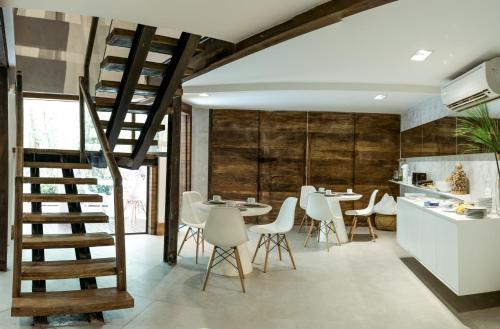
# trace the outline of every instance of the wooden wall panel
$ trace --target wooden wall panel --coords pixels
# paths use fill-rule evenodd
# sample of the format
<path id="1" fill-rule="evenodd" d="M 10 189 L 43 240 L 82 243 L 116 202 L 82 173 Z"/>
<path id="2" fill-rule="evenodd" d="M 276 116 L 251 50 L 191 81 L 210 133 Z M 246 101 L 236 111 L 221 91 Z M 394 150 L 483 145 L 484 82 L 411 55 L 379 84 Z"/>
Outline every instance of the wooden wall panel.
<path id="1" fill-rule="evenodd" d="M 258 197 L 258 170 L 259 112 L 253 111 L 211 110 L 210 115 L 211 119 L 209 175 L 209 198 L 214 194 L 222 195 L 223 198 L 230 199 L 237 199 L 241 200 L 250 197 Z"/>
<path id="2" fill-rule="evenodd" d="M 354 168 L 354 122 L 355 114 L 351 113 L 321 112 L 313 112 L 308 114 L 309 156 L 308 155 L 309 163 L 309 180 L 308 184 L 318 187 L 322 187 L 336 191 L 345 191 L 349 188 L 353 188 Z M 342 202 L 342 209 L 345 211 L 353 208 L 353 202 Z M 300 218 L 303 216 L 303 211 L 299 208 Z"/>
<path id="3" fill-rule="evenodd" d="M 282 202 L 289 196 L 299 196 L 300 187 L 305 184 L 306 144 L 307 115 L 306 112 L 260 112 L 260 151 L 259 200 L 269 204 L 273 207 L 273 211 L 269 215 L 269 220 L 274 220 L 278 213 Z"/>
<path id="4" fill-rule="evenodd" d="M 299 197 L 300 187 L 306 183 L 307 176 L 311 185 L 342 191 L 352 187 L 356 192 L 364 194 L 364 198 L 355 205 L 364 208 L 372 190 L 376 188 L 381 190 L 381 196 L 386 192 L 396 196 L 400 191 L 388 182 L 398 165 L 400 146 L 400 120 L 398 115 L 361 114 L 330 112 L 325 113 L 287 112 L 268 112 L 225 110 L 215 110 L 211 112 L 210 144 L 209 195 L 219 194 L 228 199 L 244 199 L 251 196 L 257 196 L 260 201 L 272 205 L 273 211 L 263 221 L 274 220 L 284 199 L 289 196 Z M 353 208 L 354 202 L 343 202 L 342 207 L 344 211 Z M 296 223 L 302 219 L 303 212 L 299 209 L 296 213 Z M 351 220 L 346 218 L 347 224 Z"/>
<path id="5" fill-rule="evenodd" d="M 422 152 L 424 156 L 453 155 L 455 155 L 457 151 L 457 146 L 456 127 L 457 121 L 455 117 L 446 117 L 427 123 L 422 126 L 422 132 L 423 136 L 422 141 Z"/>
<path id="6" fill-rule="evenodd" d="M 422 149 L 423 139 L 423 133 L 422 126 L 420 126 L 401 132 L 401 158 L 418 157 L 423 155 Z"/>
<path id="7" fill-rule="evenodd" d="M 398 168 L 399 151 L 400 119 L 400 115 L 378 114 L 356 114 L 355 123 L 355 164 L 354 191 L 363 194 L 363 198 L 355 203 L 355 208 L 362 208 L 366 206 L 373 190 L 379 189 L 378 200 L 382 197 L 385 192 L 395 196 L 399 195 L 399 189 L 387 181 L 392 177 L 394 170 Z"/>

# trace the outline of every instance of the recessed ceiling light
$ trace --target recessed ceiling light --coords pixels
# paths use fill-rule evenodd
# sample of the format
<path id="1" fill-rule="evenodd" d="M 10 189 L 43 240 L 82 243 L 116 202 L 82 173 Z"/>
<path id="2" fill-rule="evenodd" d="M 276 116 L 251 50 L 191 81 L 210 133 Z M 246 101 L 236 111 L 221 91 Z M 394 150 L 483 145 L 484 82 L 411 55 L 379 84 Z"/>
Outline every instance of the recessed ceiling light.
<path id="1" fill-rule="evenodd" d="M 381 94 L 380 94 L 376 96 L 375 95 L 374 100 L 382 100 L 386 98 L 388 96 Z"/>
<path id="2" fill-rule="evenodd" d="M 415 54 L 411 57 L 411 60 L 414 61 L 422 62 L 426 60 L 432 53 L 432 51 L 421 49 L 419 50 L 417 50 Z"/>
<path id="3" fill-rule="evenodd" d="M 200 93 L 199 96 L 202 97 L 207 97 L 210 95 L 207 93 Z"/>

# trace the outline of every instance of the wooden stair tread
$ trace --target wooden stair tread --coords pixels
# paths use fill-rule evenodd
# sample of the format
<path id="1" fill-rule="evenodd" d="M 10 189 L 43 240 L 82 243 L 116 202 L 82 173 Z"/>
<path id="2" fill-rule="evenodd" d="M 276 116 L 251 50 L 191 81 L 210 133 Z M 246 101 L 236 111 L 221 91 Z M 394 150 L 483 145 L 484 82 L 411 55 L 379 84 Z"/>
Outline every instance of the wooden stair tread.
<path id="1" fill-rule="evenodd" d="M 69 260 L 59 261 L 24 262 L 23 261 L 21 268 L 21 280 L 53 280 L 60 279 L 83 278 L 89 278 L 93 277 L 115 275 L 116 273 L 116 262 L 115 258 L 104 258 L 100 259 Z"/>
<path id="2" fill-rule="evenodd" d="M 99 212 L 77 213 L 74 212 L 70 213 L 23 213 L 23 223 L 41 223 L 45 224 L 78 223 L 107 223 L 109 220 L 108 216 L 103 212 Z"/>
<path id="3" fill-rule="evenodd" d="M 112 310 L 116 309 L 131 308 L 134 306 L 134 299 L 125 291 L 120 291 L 115 288 L 104 288 L 100 289 L 90 289 L 75 291 L 23 293 L 18 297 L 14 297 L 12 301 L 11 316 L 43 316 L 67 314 L 73 314 L 88 313 Z"/>
<path id="4" fill-rule="evenodd" d="M 115 99 L 114 98 L 104 97 L 96 97 L 95 100 L 96 107 L 98 111 L 105 112 L 112 112 L 115 103 Z M 152 106 L 148 105 L 141 104 L 135 103 L 131 103 L 130 105 L 129 103 L 129 108 L 128 113 L 137 114 L 148 114 Z"/>
<path id="5" fill-rule="evenodd" d="M 23 249 L 43 249 L 66 248 L 81 248 L 86 247 L 109 246 L 114 245 L 114 240 L 112 236 L 107 233 L 85 233 L 83 234 L 56 234 L 34 235 L 23 235 L 22 241 Z"/>
<path id="6" fill-rule="evenodd" d="M 127 130 L 142 130 L 144 123 L 130 122 L 124 122 L 122 128 L 122 129 Z M 106 128 L 109 122 L 110 121 L 103 120 L 101 121 L 100 121 L 103 128 Z M 165 129 L 165 125 L 160 125 L 160 130 L 164 130 Z"/>
<path id="7" fill-rule="evenodd" d="M 101 69 L 104 70 L 116 72 L 124 72 L 127 61 L 127 58 L 120 57 L 114 56 L 107 56 L 101 63 Z M 166 64 L 159 63 L 146 61 L 142 68 L 141 75 L 157 77 L 162 77 L 167 67 Z"/>
<path id="8" fill-rule="evenodd" d="M 137 141 L 137 139 L 118 139 L 117 144 L 118 145 L 135 145 Z M 158 145 L 158 140 L 153 140 L 151 144 L 150 145 L 154 146 Z"/>
<path id="9" fill-rule="evenodd" d="M 47 168 L 68 169 L 91 169 L 92 165 L 89 163 L 57 162 L 37 162 L 25 161 L 24 163 L 24 167 L 33 168 Z"/>
<path id="10" fill-rule="evenodd" d="M 24 193 L 23 196 L 23 202 L 102 202 L 103 200 L 102 196 L 98 194 L 54 194 Z"/>
<path id="11" fill-rule="evenodd" d="M 113 46 L 131 48 L 133 38 L 136 31 L 125 29 L 117 28 L 113 28 L 106 40 L 106 44 Z M 172 54 L 178 42 L 178 39 L 170 37 L 158 35 L 154 35 L 150 49 L 151 52 L 166 54 Z M 204 50 L 201 44 L 196 50 L 197 54 L 198 53 Z"/>
<path id="12" fill-rule="evenodd" d="M 102 80 L 97 83 L 96 88 L 96 92 L 113 93 L 117 93 L 120 85 L 120 81 Z M 158 90 L 158 86 L 142 84 L 138 84 L 135 90 L 134 95 L 144 96 L 148 97 L 149 96 L 155 96 Z M 182 96 L 182 89 L 177 89 L 175 95 L 176 96 Z"/>
<path id="13" fill-rule="evenodd" d="M 97 83 L 96 87 L 96 91 L 98 92 L 113 93 L 117 93 L 121 82 L 115 81 L 106 80 L 102 80 Z M 155 96 L 157 92 L 158 88 L 157 86 L 142 84 L 137 84 L 136 91 L 135 89 L 134 95 L 145 96 Z"/>
<path id="14" fill-rule="evenodd" d="M 103 70 L 117 72 L 124 72 L 127 62 L 127 58 L 115 56 L 107 56 L 102 60 L 100 67 Z M 167 64 L 146 61 L 142 68 L 141 75 L 161 78 L 166 70 Z M 186 69 L 184 76 L 188 76 L 194 73 L 192 69 Z"/>
<path id="15" fill-rule="evenodd" d="M 96 178 L 75 178 L 55 177 L 23 177 L 23 183 L 32 184 L 78 184 L 95 185 L 98 183 Z"/>

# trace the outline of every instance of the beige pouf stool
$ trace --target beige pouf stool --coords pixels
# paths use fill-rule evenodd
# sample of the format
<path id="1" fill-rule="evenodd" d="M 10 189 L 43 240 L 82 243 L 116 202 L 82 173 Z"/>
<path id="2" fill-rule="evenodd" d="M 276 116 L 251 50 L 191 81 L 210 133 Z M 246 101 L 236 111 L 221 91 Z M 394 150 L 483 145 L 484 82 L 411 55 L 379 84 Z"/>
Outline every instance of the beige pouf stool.
<path id="1" fill-rule="evenodd" d="M 397 216 L 395 215 L 388 215 L 376 214 L 375 219 L 375 225 L 378 230 L 389 231 L 396 231 Z"/>

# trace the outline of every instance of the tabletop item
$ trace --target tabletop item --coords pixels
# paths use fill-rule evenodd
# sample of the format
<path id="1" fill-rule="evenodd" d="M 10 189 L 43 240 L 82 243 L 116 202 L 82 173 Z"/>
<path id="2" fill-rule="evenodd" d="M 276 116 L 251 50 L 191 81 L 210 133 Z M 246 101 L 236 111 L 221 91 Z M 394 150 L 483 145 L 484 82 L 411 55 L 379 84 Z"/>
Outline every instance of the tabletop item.
<path id="1" fill-rule="evenodd" d="M 215 201 L 221 201 L 222 199 L 220 195 L 213 195 L 213 196 L 212 200 Z"/>
<path id="2" fill-rule="evenodd" d="M 447 181 L 436 181 L 435 184 L 436 187 L 439 191 L 444 192 L 451 192 L 452 188 L 452 186 L 451 182 Z"/>
<path id="3" fill-rule="evenodd" d="M 325 192 L 325 188 L 323 187 L 319 187 L 318 192 L 323 193 Z"/>
<path id="4" fill-rule="evenodd" d="M 213 205 L 223 205 L 227 203 L 225 201 L 215 200 L 210 200 L 206 202 L 206 204 Z"/>
<path id="5" fill-rule="evenodd" d="M 435 200 L 427 200 L 425 201 L 424 202 L 424 206 L 429 208 L 433 207 L 437 207 L 439 206 L 439 202 Z"/>
<path id="6" fill-rule="evenodd" d="M 447 180 L 451 182 L 452 188 L 452 193 L 455 194 L 459 195 L 463 195 L 468 193 L 468 179 L 463 168 L 462 164 L 458 161 L 455 165 L 455 170 Z"/>
<path id="7" fill-rule="evenodd" d="M 472 206 L 466 206 L 465 209 L 465 215 L 466 217 L 480 219 L 485 217 L 487 213 L 487 211 L 486 207 Z"/>
<path id="8" fill-rule="evenodd" d="M 353 194 L 353 190 L 351 189 L 347 189 L 347 194 Z"/>
<path id="9" fill-rule="evenodd" d="M 332 195 L 332 190 L 329 189 L 325 191 L 325 195 Z"/>
<path id="10" fill-rule="evenodd" d="M 248 198 L 247 199 L 247 204 L 254 204 L 256 203 L 256 199 L 254 197 L 250 197 Z"/>

